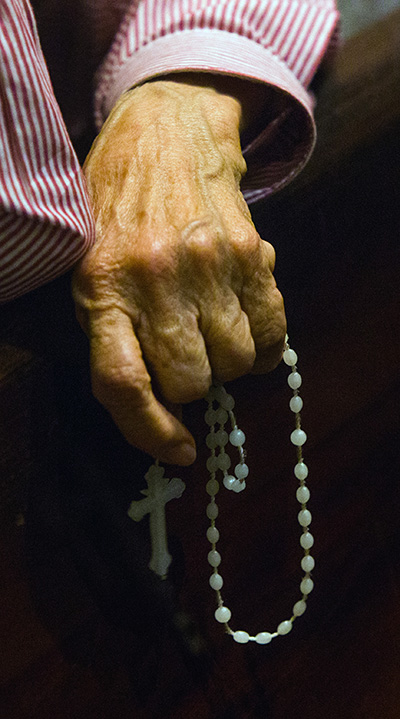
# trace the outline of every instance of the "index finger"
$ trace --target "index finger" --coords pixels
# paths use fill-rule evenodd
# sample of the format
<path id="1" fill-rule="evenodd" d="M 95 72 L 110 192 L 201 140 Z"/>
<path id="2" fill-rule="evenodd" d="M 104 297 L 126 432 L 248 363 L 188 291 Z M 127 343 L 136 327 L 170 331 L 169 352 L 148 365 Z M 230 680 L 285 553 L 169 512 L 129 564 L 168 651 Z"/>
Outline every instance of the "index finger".
<path id="1" fill-rule="evenodd" d="M 188 431 L 155 397 L 152 390 L 151 379 L 144 362 L 140 346 L 134 332 L 130 317 L 118 309 L 114 309 L 91 312 L 89 319 L 89 335 L 91 350 L 91 370 L 93 394 L 107 409 L 128 442 L 166 463 L 189 465 L 195 460 L 196 454 L 194 439 Z"/>

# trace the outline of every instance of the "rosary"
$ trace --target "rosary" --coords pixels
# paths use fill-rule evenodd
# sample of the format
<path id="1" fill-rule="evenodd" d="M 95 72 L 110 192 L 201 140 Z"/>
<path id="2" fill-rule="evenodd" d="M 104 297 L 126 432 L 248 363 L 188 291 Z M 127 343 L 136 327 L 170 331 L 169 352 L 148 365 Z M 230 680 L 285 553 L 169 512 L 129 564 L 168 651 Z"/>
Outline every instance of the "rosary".
<path id="1" fill-rule="evenodd" d="M 307 508 L 310 492 L 306 484 L 308 468 L 303 459 L 302 447 L 308 438 L 301 427 L 300 413 L 304 403 L 298 391 L 303 381 L 297 369 L 297 354 L 289 345 L 287 335 L 282 359 L 290 369 L 287 381 L 293 393 L 288 406 L 295 417 L 295 427 L 289 438 L 296 449 L 297 461 L 294 468 L 294 474 L 298 481 L 296 496 L 301 508 L 298 514 L 298 522 L 301 528 L 300 544 L 304 551 L 300 566 L 304 573 L 300 585 L 301 599 L 294 604 L 291 617 L 281 622 L 275 632 L 262 631 L 253 636 L 242 630 L 234 630 L 230 627 L 231 611 L 224 604 L 221 592 L 223 579 L 218 569 L 221 562 L 221 553 L 216 549 L 220 534 L 216 525 L 219 509 L 215 499 L 221 487 L 217 477 L 222 475 L 222 484 L 228 490 L 238 493 L 245 489 L 249 469 L 246 463 L 244 450 L 245 434 L 237 425 L 234 409 L 235 401 L 221 384 L 213 384 L 206 397 L 208 408 L 205 414 L 205 421 L 209 429 L 206 439 L 210 454 L 206 464 L 210 477 L 205 487 L 209 498 L 206 510 L 210 525 L 207 531 L 207 539 L 211 546 L 208 556 L 208 562 L 213 571 L 208 582 L 216 594 L 217 606 L 214 615 L 217 622 L 225 625 L 226 632 L 238 643 L 244 644 L 251 641 L 260 644 L 269 644 L 273 638 L 288 634 L 292 629 L 294 620 L 306 611 L 308 596 L 315 586 L 310 575 L 316 563 L 310 552 L 315 540 L 309 530 L 312 515 Z M 128 514 L 134 521 L 139 521 L 149 512 L 152 553 L 149 567 L 162 578 L 166 578 L 171 558 L 168 552 L 165 513 L 165 505 L 171 498 L 180 498 L 186 486 L 181 479 L 175 478 L 170 480 L 164 477 L 164 470 L 157 461 L 149 469 L 145 476 L 148 488 L 142 491 L 145 499 L 132 502 Z M 225 448 L 228 442 L 238 450 L 238 462 L 230 475 L 231 459 Z M 224 429 L 229 419 L 230 433 Z"/>

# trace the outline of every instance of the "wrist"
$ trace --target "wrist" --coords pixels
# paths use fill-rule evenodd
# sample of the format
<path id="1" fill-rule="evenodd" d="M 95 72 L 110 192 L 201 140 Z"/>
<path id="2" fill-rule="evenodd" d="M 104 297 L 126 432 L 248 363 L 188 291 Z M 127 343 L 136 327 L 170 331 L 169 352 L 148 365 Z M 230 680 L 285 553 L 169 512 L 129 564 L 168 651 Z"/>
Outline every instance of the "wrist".
<path id="1" fill-rule="evenodd" d="M 168 81 L 189 86 L 195 86 L 199 89 L 214 90 L 221 98 L 229 97 L 239 103 L 240 121 L 240 130 L 245 131 L 249 125 L 258 120 L 262 114 L 264 108 L 274 100 L 275 94 L 271 87 L 264 83 L 254 81 L 229 74 L 187 71 L 163 75 L 161 79 L 150 80 L 148 84 L 157 81 Z"/>
<path id="2" fill-rule="evenodd" d="M 234 137 L 238 136 L 242 115 L 242 110 L 240 101 L 232 95 L 222 93 L 212 86 L 200 85 L 194 81 L 175 80 L 173 76 L 169 79 L 153 80 L 126 92 L 119 100 L 126 111 L 131 111 L 136 119 L 142 118 L 144 122 L 163 122 L 171 124 L 179 124 L 181 132 L 189 128 L 187 123 L 190 118 L 206 119 L 214 134 L 221 140 L 230 136 Z"/>
<path id="3" fill-rule="evenodd" d="M 117 147 L 124 148 L 124 153 L 131 157 L 133 152 L 146 164 L 167 162 L 172 169 L 175 162 L 182 172 L 185 167 L 190 169 L 215 165 L 212 160 L 217 160 L 217 165 L 224 164 L 239 179 L 247 169 L 241 152 L 239 131 L 241 114 L 240 102 L 231 96 L 220 94 L 213 88 L 165 80 L 161 80 L 136 87 L 124 93 L 114 107 L 99 136 L 99 143 L 107 141 L 107 150 L 116 160 Z M 108 141 L 112 134 L 113 142 Z"/>

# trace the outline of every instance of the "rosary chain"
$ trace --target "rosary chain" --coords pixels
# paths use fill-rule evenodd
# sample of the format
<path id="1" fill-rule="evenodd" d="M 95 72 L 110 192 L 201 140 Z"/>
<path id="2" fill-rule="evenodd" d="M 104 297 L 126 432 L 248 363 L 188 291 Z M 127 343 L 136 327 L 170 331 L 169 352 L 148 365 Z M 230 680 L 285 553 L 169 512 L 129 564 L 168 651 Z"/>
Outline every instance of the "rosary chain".
<path id="1" fill-rule="evenodd" d="M 295 428 L 289 437 L 296 450 L 297 463 L 294 468 L 294 473 L 299 482 L 296 493 L 296 497 L 301 506 L 298 516 L 298 521 L 302 529 L 300 544 L 304 551 L 301 565 L 304 575 L 300 584 L 301 599 L 294 604 L 291 618 L 280 622 L 275 632 L 262 631 L 253 636 L 242 630 L 233 630 L 230 625 L 231 611 L 225 606 L 221 592 L 223 579 L 218 569 L 222 559 L 217 547 L 220 534 L 215 522 L 220 512 L 215 498 L 220 488 L 217 473 L 222 471 L 224 487 L 238 494 L 246 488 L 246 478 L 249 474 L 244 447 L 245 434 L 238 426 L 233 410 L 235 405 L 234 399 L 221 384 L 213 384 L 206 397 L 208 408 L 205 414 L 205 420 L 210 429 L 205 441 L 210 451 L 210 456 L 207 461 L 207 468 L 210 474 L 206 489 L 210 499 L 206 509 L 210 524 L 207 533 L 207 538 L 211 545 L 211 549 L 208 553 L 208 562 L 213 569 L 209 581 L 211 588 L 216 592 L 217 606 L 214 615 L 217 621 L 225 625 L 226 631 L 236 642 L 244 644 L 252 641 L 261 644 L 269 644 L 272 639 L 289 633 L 296 618 L 304 613 L 307 607 L 307 599 L 314 586 L 311 574 L 316 562 L 309 552 L 314 543 L 314 538 L 309 529 L 312 517 L 306 505 L 311 495 L 306 483 L 308 468 L 304 461 L 302 448 L 308 437 L 302 428 L 300 413 L 304 403 L 298 391 L 302 384 L 302 379 L 297 367 L 297 353 L 290 347 L 287 335 L 282 359 L 290 369 L 288 383 L 293 392 L 289 407 L 295 416 Z M 232 474 L 227 473 L 231 465 L 231 459 L 225 448 L 228 443 L 237 448 L 239 460 Z M 231 428 L 229 435 L 224 428 L 229 418 Z"/>

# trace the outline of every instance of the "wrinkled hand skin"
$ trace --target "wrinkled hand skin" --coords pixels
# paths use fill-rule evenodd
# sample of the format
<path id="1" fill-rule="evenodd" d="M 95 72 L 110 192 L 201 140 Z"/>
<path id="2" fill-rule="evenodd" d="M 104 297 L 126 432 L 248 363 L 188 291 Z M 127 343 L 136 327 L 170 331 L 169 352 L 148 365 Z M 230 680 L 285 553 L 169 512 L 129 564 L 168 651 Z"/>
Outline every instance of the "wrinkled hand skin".
<path id="1" fill-rule="evenodd" d="M 238 184 L 246 168 L 240 149 L 239 133 L 241 106 L 236 99 L 211 89 L 167 81 L 152 82 L 125 93 L 112 112 L 92 148 L 84 167 L 96 222 L 96 243 L 74 270 L 73 289 L 78 319 L 90 339 L 92 387 L 95 396 L 108 410 L 128 442 L 168 463 L 188 465 L 195 459 L 194 437 L 165 406 L 189 402 L 204 397 L 213 378 L 225 382 L 249 372 L 265 372 L 274 368 L 281 358 L 286 326 L 283 303 L 273 277 L 274 249 L 257 234 Z"/>

